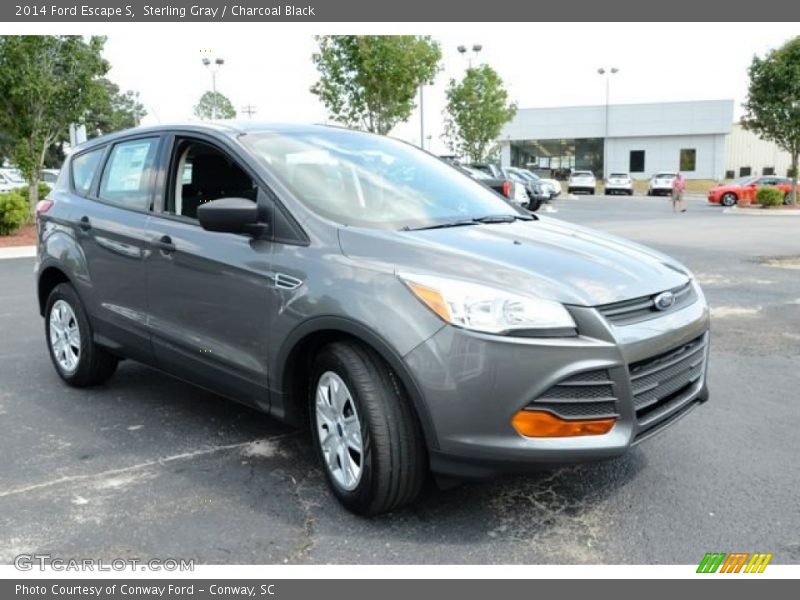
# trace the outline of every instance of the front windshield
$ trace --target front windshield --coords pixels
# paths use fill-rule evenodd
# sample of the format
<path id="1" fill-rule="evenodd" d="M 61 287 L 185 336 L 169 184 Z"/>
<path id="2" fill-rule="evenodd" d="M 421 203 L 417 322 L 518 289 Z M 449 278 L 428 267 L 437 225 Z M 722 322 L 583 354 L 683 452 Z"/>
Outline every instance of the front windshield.
<path id="1" fill-rule="evenodd" d="M 516 216 L 520 213 L 493 191 L 437 158 L 402 142 L 379 136 L 340 129 L 319 128 L 282 133 L 266 133 L 243 136 L 242 141 L 293 194 L 314 212 L 342 224 L 379 228 L 405 228 L 498 215 Z"/>

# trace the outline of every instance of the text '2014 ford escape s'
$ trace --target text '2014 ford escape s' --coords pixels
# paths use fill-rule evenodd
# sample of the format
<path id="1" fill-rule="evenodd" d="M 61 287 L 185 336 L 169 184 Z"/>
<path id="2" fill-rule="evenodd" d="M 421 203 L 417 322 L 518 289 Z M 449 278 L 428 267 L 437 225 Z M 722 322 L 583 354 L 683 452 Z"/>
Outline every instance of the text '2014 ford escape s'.
<path id="1" fill-rule="evenodd" d="M 37 208 L 39 303 L 52 362 L 69 385 L 88 386 L 106 382 L 122 358 L 134 359 L 264 411 L 293 425 L 310 424 L 316 449 L 333 493 L 347 508 L 365 515 L 390 510 L 414 500 L 429 469 L 438 476 L 468 478 L 543 465 L 614 457 L 672 423 L 708 397 L 705 379 L 709 340 L 709 312 L 699 286 L 687 268 L 661 253 L 599 232 L 527 213 L 438 159 L 407 144 L 379 136 L 323 126 L 244 125 L 163 126 L 131 130 L 90 141 L 72 152 L 53 191 Z"/>

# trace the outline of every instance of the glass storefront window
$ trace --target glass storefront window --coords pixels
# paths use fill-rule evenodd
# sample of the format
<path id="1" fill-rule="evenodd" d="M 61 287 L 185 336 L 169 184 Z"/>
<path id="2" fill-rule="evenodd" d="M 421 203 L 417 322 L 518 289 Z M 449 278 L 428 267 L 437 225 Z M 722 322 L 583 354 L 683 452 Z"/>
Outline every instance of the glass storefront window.
<path id="1" fill-rule="evenodd" d="M 516 140 L 510 142 L 512 166 L 541 170 L 550 171 L 551 175 L 561 178 L 567 178 L 571 170 L 590 170 L 597 176 L 602 176 L 603 170 L 603 138 L 584 138 L 582 139 L 535 140 Z"/>

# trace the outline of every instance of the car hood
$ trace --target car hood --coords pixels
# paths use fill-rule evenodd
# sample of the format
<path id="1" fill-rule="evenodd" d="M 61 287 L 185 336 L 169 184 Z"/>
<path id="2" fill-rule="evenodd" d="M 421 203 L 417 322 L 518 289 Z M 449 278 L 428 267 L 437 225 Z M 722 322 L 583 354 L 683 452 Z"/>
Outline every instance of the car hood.
<path id="1" fill-rule="evenodd" d="M 349 257 L 378 264 L 384 269 L 431 274 L 471 280 L 518 292 L 531 294 L 568 304 L 594 306 L 653 294 L 682 285 L 689 280 L 689 272 L 678 262 L 654 250 L 607 234 L 545 217 L 532 221 L 521 221 L 510 224 L 491 224 L 416 231 L 387 231 L 345 227 L 340 230 L 341 251 Z"/>

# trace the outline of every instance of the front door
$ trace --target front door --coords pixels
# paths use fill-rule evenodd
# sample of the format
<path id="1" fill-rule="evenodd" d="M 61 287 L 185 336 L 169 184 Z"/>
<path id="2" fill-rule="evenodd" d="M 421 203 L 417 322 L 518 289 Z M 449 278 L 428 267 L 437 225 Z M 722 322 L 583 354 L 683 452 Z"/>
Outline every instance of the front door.
<path id="1" fill-rule="evenodd" d="M 268 327 L 270 308 L 270 263 L 271 243 L 244 235 L 204 231 L 196 219 L 199 204 L 225 197 L 247 198 L 257 202 L 257 188 L 252 178 L 222 149 L 210 142 L 186 138 L 176 138 L 172 145 L 162 210 L 153 216 L 148 232 L 150 251 L 146 260 L 147 293 L 153 345 L 157 362 L 164 370 L 241 401 L 268 409 L 267 376 Z"/>

